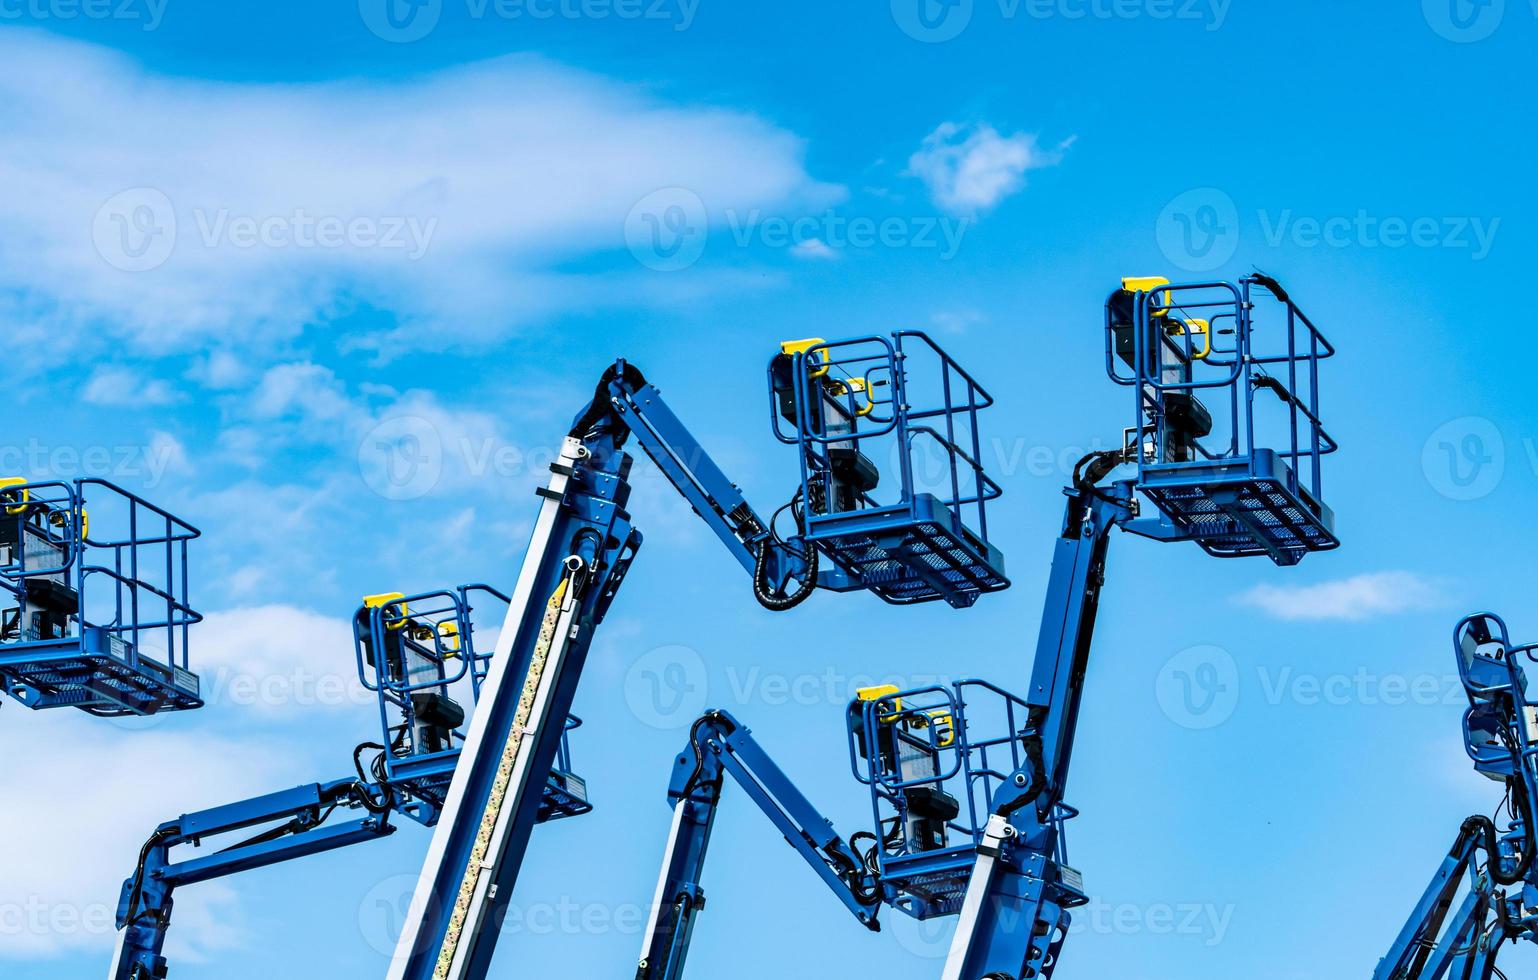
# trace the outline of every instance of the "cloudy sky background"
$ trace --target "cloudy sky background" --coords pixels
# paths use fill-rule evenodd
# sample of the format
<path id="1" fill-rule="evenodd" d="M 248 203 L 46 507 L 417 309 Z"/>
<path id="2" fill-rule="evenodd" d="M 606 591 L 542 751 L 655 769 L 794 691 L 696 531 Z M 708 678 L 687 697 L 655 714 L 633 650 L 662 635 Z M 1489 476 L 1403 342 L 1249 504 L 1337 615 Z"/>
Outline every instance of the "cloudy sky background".
<path id="1" fill-rule="evenodd" d="M 1325 414 L 1344 447 L 1325 475 L 1345 547 L 1286 570 L 1133 539 L 1115 541 L 1075 771 L 1073 855 L 1096 897 L 1057 977 L 1260 978 L 1369 973 L 1465 815 L 1498 802 L 1461 756 L 1449 637 L 1458 615 L 1491 606 L 1531 637 L 1538 416 L 1527 381 L 1526 272 L 1535 245 L 1528 62 L 1538 20 L 1526 4 L 1374 11 L 1309 0 L 1286 13 L 1211 4 L 890 4 L 490 4 L 360 5 L 127 3 L 112 10 L 51 0 L 0 13 L 0 320 L 8 339 L 10 433 L 0 441 L 6 475 L 109 477 L 198 524 L 195 657 L 212 704 L 199 714 L 126 723 L 0 707 L 12 803 L 0 815 L 0 971 L 23 980 L 101 976 L 111 951 L 110 911 L 144 836 L 180 812 L 348 773 L 352 745 L 376 736 L 376 713 L 354 684 L 347 619 L 361 594 L 478 581 L 511 584 L 546 463 L 601 370 L 617 355 L 639 363 L 762 510 L 787 497 L 794 461 L 766 432 L 762 367 L 781 339 L 926 328 L 998 394 L 987 460 L 1007 492 L 992 521 L 1016 584 L 965 613 L 825 595 L 780 618 L 756 609 L 745 578 L 683 504 L 643 465 L 631 509 L 648 542 L 596 648 L 577 710 L 588 720 L 575 748 L 599 811 L 539 831 L 495 975 L 630 975 L 668 821 L 662 793 L 694 707 L 723 706 L 748 723 L 847 835 L 869 819 L 843 756 L 842 706 L 860 680 L 982 676 L 1019 688 L 1028 672 L 1067 464 L 1120 438 L 1126 400 L 1103 376 L 1099 305 L 1122 274 L 1235 278 L 1258 266 L 1282 279 L 1342 350 L 1325 377 Z M 408 825 L 390 840 L 185 891 L 178 899 L 171 949 L 177 979 L 379 974 L 428 834 Z M 881 937 L 857 927 L 738 793 L 722 816 L 692 965 L 699 976 L 937 976 L 947 936 L 894 921 Z M 1172 677 L 1202 662 L 1231 673 L 1218 713 L 1195 716 L 1170 692 Z M 649 678 L 674 663 L 693 684 L 674 711 L 657 708 Z M 403 438 L 428 462 L 399 480 Z"/>

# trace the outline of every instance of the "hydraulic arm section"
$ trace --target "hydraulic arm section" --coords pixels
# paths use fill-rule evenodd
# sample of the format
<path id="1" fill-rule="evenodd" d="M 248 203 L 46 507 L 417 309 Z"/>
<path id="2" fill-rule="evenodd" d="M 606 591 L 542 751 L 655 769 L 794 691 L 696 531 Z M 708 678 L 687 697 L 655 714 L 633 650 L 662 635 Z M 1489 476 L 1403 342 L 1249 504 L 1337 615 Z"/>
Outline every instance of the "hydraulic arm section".
<path id="1" fill-rule="evenodd" d="M 873 930 L 879 929 L 877 914 L 881 899 L 875 868 L 856 848 L 857 839 L 845 842 L 752 737 L 751 732 L 724 711 L 713 711 L 699 718 L 691 728 L 689 750 L 677 758 L 668 797 L 673 807 L 672 826 L 636 980 L 677 980 L 682 976 L 696 917 L 706 904 L 700 881 L 726 775 L 730 775 L 860 922 Z"/>
<path id="2" fill-rule="evenodd" d="M 539 806 L 539 792 L 550 772 L 594 632 L 605 616 L 642 540 L 626 512 L 632 459 L 623 448 L 631 436 L 751 576 L 755 598 L 772 611 L 792 608 L 818 588 L 839 591 L 867 590 L 896 605 L 941 599 L 959 608 L 1008 585 L 999 553 L 987 542 L 985 504 L 1000 492 L 981 467 L 977 414 L 992 402 L 988 394 L 926 336 L 913 332 L 830 343 L 818 340 L 787 343 L 769 365 L 770 406 L 774 435 L 800 452 L 800 481 L 791 499 L 768 520 L 753 509 L 635 367 L 621 360 L 602 376 L 592 402 L 578 415 L 555 464 L 483 691 L 484 704 L 474 717 L 389 975 L 396 980 L 484 978 L 498 937 L 495 926 L 510 900 Z M 940 491 L 920 489 L 916 450 L 943 461 Z M 896 461 L 895 479 L 882 480 L 878 457 Z M 782 536 L 775 519 L 788 512 L 794 525 Z"/>
<path id="3" fill-rule="evenodd" d="M 1532 660 L 1538 644 L 1511 645 L 1504 621 L 1491 613 L 1480 613 L 1465 618 L 1456 627 L 1454 645 L 1461 679 L 1470 703 L 1463 720 L 1465 747 L 1477 771 L 1506 787 L 1504 830 L 1492 819 L 1479 814 L 1464 820 L 1455 843 L 1387 955 L 1380 961 L 1373 980 L 1486 980 L 1499 975 L 1495 960 L 1506 942 L 1538 942 L 1538 872 L 1533 863 L 1538 850 L 1533 808 L 1538 786 L 1534 758 L 1538 751 L 1538 707 L 1529 701 L 1521 658 Z"/>
<path id="4" fill-rule="evenodd" d="M 1166 541 L 1192 540 L 1217 557 L 1266 555 L 1279 565 L 1293 565 L 1308 552 L 1336 547 L 1332 515 L 1320 500 L 1319 459 L 1336 448 L 1318 418 L 1317 364 L 1334 351 L 1277 282 L 1258 274 L 1236 283 L 1201 283 L 1173 286 L 1165 279 L 1126 279 L 1105 306 L 1106 362 L 1111 379 L 1132 389 L 1136 414 L 1119 449 L 1083 459 L 1068 490 L 1067 515 L 1055 549 L 1027 703 L 1029 711 L 1023 739 L 1026 759 L 995 795 L 943 974 L 944 980 L 1022 980 L 1051 977 L 1068 931 L 1072 909 L 1087 902 L 1080 875 L 1065 862 L 1064 823 L 1073 814 L 1064 797 L 1112 528 Z M 1124 463 L 1137 466 L 1136 478 L 1100 484 Z M 1276 353 L 1259 351 L 1254 342 L 1263 318 Z M 1140 519 L 1138 493 L 1155 503 L 1159 515 Z"/>
<path id="5" fill-rule="evenodd" d="M 738 722 L 725 712 L 709 712 L 692 726 L 689 748 L 676 759 L 669 794 L 673 821 L 653 909 L 643 943 L 636 980 L 678 980 L 682 977 L 698 914 L 706 907 L 701 878 L 725 775 L 732 776 L 857 919 L 873 932 L 879 929 L 878 913 L 883 905 L 919 919 L 952 914 L 960 907 L 987 817 L 989 798 L 1004 779 L 1022 763 L 1026 702 L 986 682 L 968 679 L 949 686 L 900 691 L 893 686 L 862 690 L 847 711 L 849 754 L 854 777 L 870 789 L 873 829 L 842 839 Z"/>
<path id="6" fill-rule="evenodd" d="M 124 884 L 116 918 L 120 934 L 110 980 L 149 980 L 166 977 L 170 967 L 163 953 L 177 888 L 386 837 L 397 829 L 391 818 L 397 813 L 430 827 L 436 824 L 444 795 L 458 760 L 466 711 L 455 697 L 475 699 L 492 657 L 475 647 L 477 611 L 502 612 L 508 598 L 485 584 L 468 586 L 408 596 L 399 592 L 367 597 L 353 618 L 355 646 L 360 683 L 378 694 L 383 742 L 362 742 L 354 751 L 356 777 L 318 785 L 308 785 L 180 817 L 160 826 L 143 846 L 134 872 Z M 589 811 L 583 781 L 571 771 L 570 748 L 563 738 L 543 794 L 538 821 L 578 815 Z M 207 856 L 174 861 L 173 850 L 184 845 L 199 847 L 218 838 L 223 846 Z M 224 844 L 224 835 L 255 830 L 248 838 Z M 358 814 L 344 823 L 330 822 L 335 815 Z M 566 732 L 581 723 L 569 718 Z"/>

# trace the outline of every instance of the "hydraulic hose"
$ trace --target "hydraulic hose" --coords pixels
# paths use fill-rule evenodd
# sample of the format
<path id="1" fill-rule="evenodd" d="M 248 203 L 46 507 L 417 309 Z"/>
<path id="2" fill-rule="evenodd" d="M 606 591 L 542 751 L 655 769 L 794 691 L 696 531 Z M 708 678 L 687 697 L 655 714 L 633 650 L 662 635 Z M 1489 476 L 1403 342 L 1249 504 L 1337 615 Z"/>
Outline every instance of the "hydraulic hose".
<path id="1" fill-rule="evenodd" d="M 765 608 L 776 612 L 789 610 L 804 602 L 816 589 L 820 555 L 814 545 L 807 544 L 805 554 L 806 568 L 801 576 L 801 581 L 796 591 L 788 595 L 777 594 L 769 581 L 768 560 L 771 542 L 767 537 L 756 551 L 753 579 L 754 598 Z"/>

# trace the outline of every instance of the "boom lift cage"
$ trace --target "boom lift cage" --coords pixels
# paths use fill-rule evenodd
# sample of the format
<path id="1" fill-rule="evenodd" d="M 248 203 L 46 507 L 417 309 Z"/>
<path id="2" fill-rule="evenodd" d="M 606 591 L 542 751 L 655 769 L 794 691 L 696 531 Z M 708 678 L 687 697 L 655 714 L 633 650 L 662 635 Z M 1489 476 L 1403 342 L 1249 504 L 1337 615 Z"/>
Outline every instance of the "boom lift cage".
<path id="1" fill-rule="evenodd" d="M 1512 645 L 1505 622 L 1494 613 L 1479 613 L 1462 619 L 1455 630 L 1455 650 L 1460 677 L 1470 704 L 1462 719 L 1465 749 L 1478 772 L 1507 786 L 1512 797 L 1511 818 L 1498 843 L 1498 854 L 1491 857 L 1509 867 L 1519 867 L 1538 844 L 1538 830 L 1532 824 L 1538 780 L 1538 711 L 1528 698 L 1526 673 L 1520 661 L 1538 662 L 1538 643 Z M 1525 906 L 1538 909 L 1538 886 L 1527 880 L 1524 884 Z"/>
<path id="2" fill-rule="evenodd" d="M 1336 350 L 1275 281 L 1258 273 L 1237 282 L 1207 282 L 1173 285 L 1163 278 L 1127 279 L 1106 305 L 1106 366 L 1110 379 L 1133 390 L 1134 423 L 1126 432 L 1126 449 L 1138 466 L 1136 485 L 1163 513 L 1162 523 L 1132 522 L 1127 529 L 1165 539 L 1192 540 L 1218 558 L 1268 554 L 1277 564 L 1292 565 L 1308 552 L 1337 548 L 1333 513 L 1322 500 L 1321 459 L 1338 448 L 1320 420 L 1319 365 Z"/>
<path id="3" fill-rule="evenodd" d="M 986 507 L 1002 490 L 985 472 L 978 415 L 994 401 L 975 379 L 923 332 L 904 331 L 831 342 L 818 339 L 790 343 L 770 365 L 771 419 L 775 438 L 800 450 L 801 484 L 793 504 L 805 537 L 857 581 L 891 604 L 907 604 L 943 598 L 953 605 L 970 605 L 980 594 L 1006 588 L 1002 554 L 989 543 Z M 881 469 L 896 473 L 895 486 L 881 486 Z"/>
<path id="4" fill-rule="evenodd" d="M 103 717 L 135 716 L 202 707 L 199 681 L 188 665 L 188 629 L 203 618 L 190 605 L 188 595 L 188 546 L 201 532 L 179 518 L 120 487 L 100 479 L 29 482 L 20 477 L 0 480 L 0 684 L 6 694 L 35 709 L 72 707 Z"/>
<path id="5" fill-rule="evenodd" d="M 1026 763 L 1022 732 L 1027 726 L 1028 703 L 987 681 L 968 678 L 953 684 L 900 691 L 893 687 L 864 691 L 849 711 L 849 752 L 855 779 L 869 787 L 876 829 L 875 864 L 886 903 L 920 920 L 959 913 L 969 883 L 997 789 Z M 1064 804 L 1057 810 L 1058 825 L 1077 814 Z M 1060 832 L 1058 861 L 1067 865 L 1066 845 Z"/>
<path id="6" fill-rule="evenodd" d="M 393 593 L 367 597 L 354 618 L 355 655 L 361 684 L 377 695 L 383 741 L 375 778 L 412 797 L 398 805 L 399 811 L 429 827 L 437 823 L 465 738 L 465 726 L 489 671 L 492 655 L 476 647 L 477 623 L 500 626 L 511 599 L 490 585 L 470 584 L 451 589 L 408 595 Z M 573 772 L 568 734 L 583 723 L 571 715 L 544 795 L 540 821 L 589 813 L 585 782 Z"/>

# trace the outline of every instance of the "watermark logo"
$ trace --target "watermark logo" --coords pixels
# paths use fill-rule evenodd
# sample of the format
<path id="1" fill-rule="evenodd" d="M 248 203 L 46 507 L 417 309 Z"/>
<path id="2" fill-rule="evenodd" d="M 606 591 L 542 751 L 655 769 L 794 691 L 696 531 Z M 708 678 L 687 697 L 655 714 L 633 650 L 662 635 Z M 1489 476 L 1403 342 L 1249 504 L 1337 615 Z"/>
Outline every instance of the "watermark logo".
<path id="1" fill-rule="evenodd" d="M 444 459 L 442 440 L 438 430 L 428 420 L 415 416 L 399 416 L 382 421 L 368 433 L 359 445 L 358 458 L 360 472 L 366 484 L 376 493 L 388 500 L 402 501 L 419 499 L 432 491 L 441 479 Z"/>
<path id="2" fill-rule="evenodd" d="M 970 25 L 974 12 L 975 0 L 891 0 L 891 10 L 894 21 L 903 32 L 915 40 L 926 43 L 943 43 L 959 37 Z"/>
<path id="3" fill-rule="evenodd" d="M 40 23 L 52 21 L 71 22 L 83 20 L 101 22 L 137 22 L 143 32 L 156 31 L 163 22 L 169 0 L 0 0 L 0 22 L 25 20 Z"/>
<path id="4" fill-rule="evenodd" d="M 1169 659 L 1162 667 L 1156 679 L 1156 697 L 1165 715 L 1180 726 L 1195 730 L 1211 729 L 1223 724 L 1232 716 L 1239 702 L 1240 688 L 1238 667 L 1233 657 L 1223 648 L 1209 645 L 1186 648 Z"/>
<path id="5" fill-rule="evenodd" d="M 624 688 L 627 703 L 636 718 L 650 727 L 663 730 L 675 730 L 691 724 L 706 709 L 709 687 L 706 665 L 697 651 L 682 645 L 668 645 L 651 650 L 636 661 L 627 672 Z"/>
<path id="6" fill-rule="evenodd" d="M 1422 0 L 1423 13 L 1432 30 L 1445 39 L 1460 44 L 1473 43 L 1487 39 L 1495 33 L 1503 23 L 1506 11 L 1506 0 Z"/>
<path id="7" fill-rule="evenodd" d="M 391 956 L 395 951 L 409 912 L 418 876 L 413 874 L 398 874 L 379 882 L 365 894 L 358 907 L 358 925 L 360 933 L 369 947 L 382 955 Z"/>
<path id="8" fill-rule="evenodd" d="M 410 43 L 423 39 L 436 29 L 443 13 L 443 0 L 359 0 L 359 12 L 365 24 L 372 33 L 384 40 L 393 43 Z"/>
<path id="9" fill-rule="evenodd" d="M 1504 477 L 1506 462 L 1506 447 L 1501 433 L 1491 420 L 1477 417 L 1465 417 L 1448 421 L 1433 432 L 1424 445 L 1422 455 L 1422 469 L 1430 485 L 1443 496 L 1456 501 L 1470 501 L 1484 498 L 1494 491 Z"/>
<path id="10" fill-rule="evenodd" d="M 656 271 L 675 272 L 689 268 L 703 256 L 708 236 L 708 218 L 704 202 L 698 194 L 686 188 L 672 187 L 656 191 L 639 200 L 628 214 L 625 224 L 625 238 L 630 251 L 641 264 Z"/>
<path id="11" fill-rule="evenodd" d="M 1190 190 L 1171 200 L 1157 218 L 1156 235 L 1160 250 L 1170 262 L 1189 272 L 1207 272 L 1221 267 L 1233 258 L 1240 245 L 1240 228 L 1238 208 L 1233 198 L 1219 189 L 1207 187 Z"/>
<path id="12" fill-rule="evenodd" d="M 167 195 L 154 188 L 139 187 L 122 191 L 107 201 L 97 210 L 93 224 L 93 243 L 99 256 L 111 266 L 126 272 L 146 272 L 160 267 L 172 256 L 177 240 L 177 219 L 173 204 Z"/>

